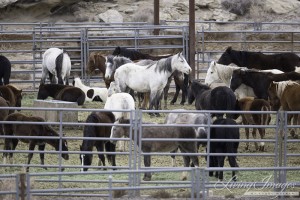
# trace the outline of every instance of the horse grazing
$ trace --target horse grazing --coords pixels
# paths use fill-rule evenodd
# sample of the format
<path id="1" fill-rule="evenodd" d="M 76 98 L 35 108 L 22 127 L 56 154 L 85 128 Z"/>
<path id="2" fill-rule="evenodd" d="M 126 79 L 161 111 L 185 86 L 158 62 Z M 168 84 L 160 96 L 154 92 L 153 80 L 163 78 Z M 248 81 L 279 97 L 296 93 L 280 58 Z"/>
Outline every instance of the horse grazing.
<path id="1" fill-rule="evenodd" d="M 109 141 L 103 140 L 94 140 L 88 139 L 90 137 L 94 137 L 101 138 L 110 137 L 111 131 L 111 126 L 105 126 L 103 125 L 99 126 L 89 125 L 85 125 L 84 128 L 83 133 L 83 137 L 86 138 L 82 141 L 82 145 L 80 147 L 80 151 L 92 151 L 94 146 L 95 146 L 98 152 L 103 152 L 105 147 L 106 152 L 115 152 L 115 145 L 113 144 Z M 115 118 L 112 112 L 93 112 L 86 118 L 86 123 L 113 123 L 115 122 Z M 81 165 L 84 166 L 90 166 L 92 162 L 93 154 L 89 154 L 84 153 L 80 154 Z M 116 166 L 115 155 L 108 155 L 110 154 L 106 155 L 109 162 L 112 166 Z M 102 154 L 98 154 L 99 159 L 98 166 L 101 166 L 101 161 L 103 166 L 105 166 L 105 156 Z M 82 168 L 81 171 L 86 171 L 89 169 L 87 168 Z"/>
<path id="2" fill-rule="evenodd" d="M 0 85 L 5 85 L 9 84 L 11 72 L 11 63 L 8 58 L 2 55 L 0 55 Z"/>
<path id="3" fill-rule="evenodd" d="M 46 122 L 43 118 L 35 116 L 27 116 L 23 114 L 19 113 L 13 113 L 8 115 L 5 121 L 21 122 L 17 124 L 4 124 L 4 135 L 9 136 L 30 136 L 35 137 L 35 139 L 29 138 L 5 138 L 5 143 L 4 150 L 15 150 L 17 145 L 19 141 L 29 144 L 29 148 L 28 159 L 27 164 L 29 165 L 32 158 L 35 147 L 37 144 L 39 151 L 43 151 L 44 151 L 46 143 L 54 147 L 56 151 L 64 151 L 60 154 L 65 160 L 69 160 L 67 141 L 59 138 L 59 134 L 52 128 L 48 125 L 36 124 L 22 124 L 22 122 Z M 6 163 L 6 159 L 9 154 L 10 161 L 13 157 L 13 153 L 8 153 L 4 152 L 3 155 L 4 160 L 3 163 Z M 41 165 L 44 165 L 44 152 L 40 152 L 40 157 Z M 48 139 L 41 139 L 40 136 L 57 137 L 53 139 L 46 138 Z M 29 166 L 27 166 L 26 171 L 29 172 Z"/>
<path id="4" fill-rule="evenodd" d="M 247 69 L 238 69 L 233 71 L 230 86 L 230 88 L 234 91 L 242 84 L 244 84 L 252 88 L 256 97 L 262 99 L 268 100 L 268 89 L 271 82 L 276 81 L 299 80 L 300 80 L 300 73 L 295 72 L 295 71 L 291 72 L 287 72 L 279 74 L 274 74 L 270 72 L 266 73 L 255 70 Z"/>
<path id="5" fill-rule="evenodd" d="M 188 103 L 191 104 L 195 101 L 195 108 L 198 110 L 230 110 L 232 111 L 236 109 L 236 99 L 235 95 L 231 89 L 225 86 L 219 86 L 212 89 L 208 86 L 204 84 L 202 84 L 196 80 L 193 80 L 190 84 L 189 88 L 188 89 Z M 223 117 L 224 113 L 212 113 L 212 117 L 216 116 L 217 118 L 222 117 Z M 233 114 L 227 113 L 226 116 L 232 118 L 236 118 Z"/>
<path id="6" fill-rule="evenodd" d="M 169 78 L 175 70 L 181 71 L 181 72 L 189 74 L 191 70 L 190 67 L 181 53 L 180 53 L 173 56 L 166 58 L 160 60 L 152 64 L 146 66 L 142 66 L 132 63 L 128 63 L 119 67 L 116 71 L 114 77 L 117 84 L 122 92 L 126 91 L 129 87 L 135 91 L 144 93 L 146 92 L 150 92 L 150 104 L 149 109 L 152 111 L 153 107 L 158 111 L 162 92 L 167 83 Z"/>
<path id="7" fill-rule="evenodd" d="M 107 98 L 108 92 L 107 88 L 93 87 L 89 87 L 83 84 L 80 78 L 79 77 L 75 77 L 73 81 L 73 86 L 79 88 L 85 93 L 86 97 L 85 96 L 85 101 L 93 101 L 106 102 Z"/>
<path id="8" fill-rule="evenodd" d="M 212 61 L 207 71 L 207 73 L 205 79 L 205 84 L 206 84 L 211 87 L 212 84 L 218 81 L 219 81 L 223 82 L 226 86 L 230 87 L 230 83 L 233 71 L 237 69 L 241 69 L 240 67 L 232 66 L 230 66 L 219 64 L 214 61 Z M 241 84 L 234 92 L 238 100 L 239 99 L 244 98 L 249 96 L 252 97 L 256 97 L 252 88 L 244 84 Z M 261 72 L 271 72 L 275 74 L 278 74 L 283 73 L 282 71 L 275 69 L 271 70 L 261 70 Z M 242 68 L 245 69 L 247 68 Z"/>
<path id="9" fill-rule="evenodd" d="M 278 69 L 284 72 L 288 72 L 295 71 L 297 66 L 300 66 L 300 58 L 294 53 L 280 53 L 276 54 L 266 55 L 260 52 L 237 51 L 232 49 L 231 47 L 228 47 L 218 60 L 217 63 L 227 65 L 233 63 L 240 67 L 243 67 L 259 69 L 263 70 L 270 69 Z"/>
<path id="10" fill-rule="evenodd" d="M 230 140 L 234 139 L 238 139 L 240 138 L 239 127 L 233 127 L 238 125 L 237 124 L 233 119 L 228 118 L 224 119 L 225 118 L 221 118 L 214 121 L 210 131 L 210 139 L 228 139 L 229 141 L 224 142 L 225 141 L 211 141 L 210 143 L 210 147 L 209 152 L 212 153 L 232 153 L 236 154 L 238 149 L 239 143 L 238 141 L 231 141 Z M 209 161 L 209 166 L 212 167 L 224 167 L 224 161 L 226 156 L 220 155 L 217 156 L 211 155 Z M 228 156 L 228 160 L 231 167 L 239 167 L 236 160 L 236 155 L 230 155 L 232 156 Z M 223 179 L 223 171 L 216 171 L 215 177 L 219 179 L 221 182 Z M 232 127 L 214 127 L 214 125 L 232 125 L 234 126 Z M 232 171 L 232 180 L 236 182 L 236 178 L 235 171 Z M 209 171 L 209 176 L 213 176 L 213 171 Z"/>
<path id="11" fill-rule="evenodd" d="M 250 112 L 253 111 L 271 111 L 271 106 L 269 102 L 263 99 L 256 99 L 253 97 L 248 97 L 238 100 L 238 105 L 242 111 L 249 111 L 249 115 L 248 113 L 243 113 L 242 116 L 242 123 L 245 125 L 269 125 L 269 124 L 271 120 L 271 114 L 269 113 L 265 113 L 255 114 Z M 252 133 L 253 138 L 256 139 L 256 133 L 257 129 L 258 129 L 261 139 L 264 139 L 265 133 L 265 128 L 253 128 Z M 260 151 L 264 151 L 264 142 L 260 142 L 259 146 L 256 141 L 255 143 L 255 149 Z M 249 139 L 249 128 L 245 127 L 246 138 Z M 246 148 L 244 149 L 248 150 L 249 148 L 249 142 L 246 143 Z"/>
<path id="12" fill-rule="evenodd" d="M 141 141 L 141 147 L 142 152 L 146 153 L 155 152 L 170 152 L 179 148 L 181 152 L 186 153 L 197 153 L 197 142 L 193 139 L 197 139 L 197 133 L 195 129 L 191 127 L 161 127 L 156 126 L 150 127 L 142 127 L 142 137 L 147 139 L 156 138 L 165 138 L 192 139 L 189 141 L 172 141 Z M 126 126 L 113 126 L 112 129 L 110 138 L 119 138 L 123 136 L 129 137 L 130 133 L 130 127 Z M 199 168 L 199 163 L 198 158 L 195 154 L 190 156 L 184 156 L 184 166 L 189 168 L 190 162 L 190 158 L 195 166 Z M 151 167 L 151 155 L 144 155 L 144 167 Z M 146 181 L 151 181 L 151 172 L 145 172 L 143 180 Z M 128 120 L 120 119 L 114 123 L 117 124 L 127 124 L 131 121 Z M 182 177 L 182 180 L 186 180 L 186 173 L 185 171 Z M 138 138 L 130 138 L 133 140 L 140 141 L 139 135 L 138 133 Z"/>
<path id="13" fill-rule="evenodd" d="M 54 84 L 59 83 L 57 84 L 62 84 L 69 85 L 69 79 L 71 68 L 71 61 L 69 55 L 64 50 L 57 48 L 50 48 L 45 51 L 43 55 L 42 68 L 42 76 L 41 83 L 44 84 L 45 82 L 46 77 L 49 73 L 49 78 L 51 83 Z"/>
<path id="14" fill-rule="evenodd" d="M 198 127 L 194 127 L 200 135 L 196 136 L 200 139 L 207 139 L 207 127 L 204 127 L 208 124 L 209 116 L 205 113 L 182 113 L 187 110 L 183 109 L 178 109 L 173 111 L 182 111 L 180 112 L 172 112 L 167 115 L 165 119 L 165 124 L 196 124 L 200 126 Z M 206 142 L 202 141 L 198 141 L 197 144 L 197 148 L 198 150 L 200 145 L 205 146 L 206 146 Z M 175 167 L 175 156 L 173 155 L 171 156 L 172 160 L 172 166 Z M 176 149 L 177 150 L 173 151 L 174 153 L 178 150 Z"/>
<path id="15" fill-rule="evenodd" d="M 281 110 L 288 111 L 300 111 L 300 84 L 296 82 L 288 81 L 283 81 L 281 82 L 272 82 L 269 87 L 268 90 L 269 97 L 271 105 L 273 110 L 277 110 L 280 108 Z M 288 123 L 290 126 L 291 122 L 291 118 L 293 118 L 293 125 L 299 125 L 300 123 L 300 118 L 299 114 L 295 114 L 291 115 L 291 113 L 289 117 L 288 115 Z M 290 133 L 293 138 L 298 138 L 298 135 L 296 134 L 294 129 L 293 128 L 290 132 Z"/>
<path id="16" fill-rule="evenodd" d="M 85 94 L 81 89 L 73 86 L 56 84 L 40 84 L 38 92 L 37 99 L 41 99 L 43 100 L 49 97 L 49 96 L 53 98 L 54 100 L 58 100 L 72 102 L 77 102 L 78 105 L 82 105 L 84 104 L 86 95 Z"/>
<path id="17" fill-rule="evenodd" d="M 21 107 L 22 97 L 22 90 L 17 88 L 14 86 L 10 84 L 6 85 L 4 85 L 0 86 L 0 92 L 1 92 L 4 99 L 10 103 L 8 104 L 12 107 Z M 15 110 L 10 110 L 9 113 L 13 113 L 14 111 Z"/>
<path id="18" fill-rule="evenodd" d="M 103 80 L 105 81 L 105 77 L 104 77 L 106 70 L 106 64 L 107 57 L 101 54 L 103 53 L 100 52 L 94 52 L 90 53 L 88 62 L 87 67 L 87 73 L 90 74 L 94 73 L 97 69 L 98 69 L 103 76 Z M 108 88 L 110 82 L 105 82 L 106 88 Z"/>

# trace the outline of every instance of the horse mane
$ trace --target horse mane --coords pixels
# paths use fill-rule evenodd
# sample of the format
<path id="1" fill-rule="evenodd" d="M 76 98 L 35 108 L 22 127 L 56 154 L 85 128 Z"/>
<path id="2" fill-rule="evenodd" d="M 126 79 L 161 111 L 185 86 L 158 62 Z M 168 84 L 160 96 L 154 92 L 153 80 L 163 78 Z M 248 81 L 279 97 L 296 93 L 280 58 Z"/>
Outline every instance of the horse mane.
<path id="1" fill-rule="evenodd" d="M 121 117 L 117 120 L 119 123 L 120 124 L 129 124 L 130 123 L 130 119 L 125 119 L 123 116 Z"/>
<path id="2" fill-rule="evenodd" d="M 204 84 L 202 84 L 198 81 L 197 80 L 193 80 L 191 83 L 192 87 L 196 88 L 195 89 L 200 87 L 206 90 L 211 89 L 210 87 Z"/>
<path id="3" fill-rule="evenodd" d="M 155 70 L 156 72 L 157 70 L 161 73 L 162 72 L 172 72 L 172 58 L 174 57 L 170 57 L 166 58 L 163 58 L 157 61 L 156 63 Z M 154 65 L 155 65 L 155 63 L 153 63 L 147 67 L 147 69 L 150 68 Z"/>

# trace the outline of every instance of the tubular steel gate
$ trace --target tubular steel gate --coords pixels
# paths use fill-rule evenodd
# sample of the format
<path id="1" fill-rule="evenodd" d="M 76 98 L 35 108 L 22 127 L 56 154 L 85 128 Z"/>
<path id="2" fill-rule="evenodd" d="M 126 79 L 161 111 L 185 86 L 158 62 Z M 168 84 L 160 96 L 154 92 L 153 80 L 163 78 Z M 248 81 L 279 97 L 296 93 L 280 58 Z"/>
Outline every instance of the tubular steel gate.
<path id="1" fill-rule="evenodd" d="M 14 163 L 1 163 L 1 169 L 0 181 L 1 185 L 0 196 L 18 199 L 43 199 L 43 197 L 66 197 L 71 198 L 88 197 L 113 199 L 117 197 L 136 198 L 160 198 L 162 194 L 169 194 L 169 198 L 208 199 L 212 197 L 232 196 L 237 197 L 279 197 L 283 199 L 287 196 L 299 196 L 300 181 L 299 176 L 299 139 L 290 139 L 288 129 L 300 126 L 292 126 L 287 124 L 288 115 L 297 113 L 295 112 L 269 112 L 272 116 L 272 122 L 266 126 L 237 125 L 240 129 L 239 149 L 237 154 L 216 154 L 208 153 L 211 141 L 209 128 L 215 126 L 226 128 L 233 127 L 229 126 L 212 125 L 212 120 L 206 125 L 200 125 L 208 128 L 208 139 L 198 139 L 198 141 L 206 141 L 208 151 L 201 147 L 197 153 L 200 163 L 199 168 L 191 167 L 185 168 L 181 162 L 173 168 L 170 159 L 170 155 L 176 155 L 178 162 L 182 155 L 195 155 L 183 153 L 156 152 L 146 153 L 140 151 L 141 141 L 152 141 L 154 146 L 156 141 L 190 141 L 189 139 L 169 138 L 143 138 L 143 127 L 150 126 L 187 126 L 200 127 L 194 124 L 151 124 L 143 123 L 143 118 L 152 111 L 131 110 L 131 124 L 120 124 L 115 126 L 130 126 L 130 138 L 140 138 L 134 141 L 127 138 L 100 138 L 90 137 L 85 139 L 82 135 L 83 127 L 88 125 L 101 126 L 114 125 L 106 123 L 84 123 L 82 119 L 77 122 L 63 122 L 63 112 L 77 112 L 79 116 L 85 115 L 96 109 L 69 109 L 22 108 L 23 112 L 34 112 L 38 115 L 41 110 L 49 112 L 57 111 L 61 119 L 57 122 L 41 122 L 37 123 L 52 125 L 59 134 L 58 139 L 67 139 L 69 160 L 64 160 L 59 156 L 63 153 L 61 147 L 56 151 L 51 147 L 47 147 L 45 151 L 46 157 L 45 165 L 39 165 L 39 155 L 35 155 L 30 165 L 25 164 L 28 151 L 27 145 L 21 142 L 15 151 L 1 150 L 1 153 L 14 153 Z M 79 146 L 83 140 L 121 140 L 128 141 L 126 151 L 122 152 L 86 151 L 80 151 Z M 239 168 L 230 168 L 225 160 L 225 168 L 211 168 L 208 163 L 212 155 L 236 155 L 239 163 Z M 267 128 L 267 133 L 264 139 L 245 139 L 243 131 L 245 127 Z M 117 166 L 97 166 L 97 154 L 116 154 Z M 265 142 L 266 152 L 250 151 L 243 151 L 245 141 L 256 142 Z M 83 166 L 80 162 L 80 153 L 90 154 L 94 157 L 91 166 Z M 207 176 L 209 171 L 221 171 L 225 171 L 224 175 L 225 179 L 221 183 L 215 178 Z M 145 168 L 143 164 L 143 155 L 152 155 L 152 166 Z M 143 172 L 153 172 L 152 181 L 142 181 Z M 231 180 L 231 170 L 239 171 L 237 183 Z M 216 113 L 216 111 L 184 111 L 190 113 Z M 181 180 L 180 176 L 183 171 L 188 174 L 188 180 Z M 0 135 L 2 139 L 16 138 L 17 136 Z M 179 113 L 183 111 L 170 111 L 164 110 L 160 112 L 166 115 L 170 112 Z M 25 122 L 10 122 L 2 121 L 3 124 L 20 124 Z M 55 136 L 40 136 L 39 139 L 49 139 Z M 24 170 L 26 166 L 30 166 L 28 174 Z M 89 168 L 88 172 L 79 172 L 84 168 Z M 23 136 L 24 139 L 29 139 L 33 136 Z M 36 124 L 36 122 L 26 122 L 26 124 Z M 217 141 L 229 141 L 224 138 Z M 42 152 L 35 150 L 35 154 Z M 122 110 L 113 110 L 117 113 Z M 100 112 L 106 111 L 99 108 Z M 261 114 L 258 111 L 252 113 Z M 42 169 L 47 166 L 48 170 Z"/>

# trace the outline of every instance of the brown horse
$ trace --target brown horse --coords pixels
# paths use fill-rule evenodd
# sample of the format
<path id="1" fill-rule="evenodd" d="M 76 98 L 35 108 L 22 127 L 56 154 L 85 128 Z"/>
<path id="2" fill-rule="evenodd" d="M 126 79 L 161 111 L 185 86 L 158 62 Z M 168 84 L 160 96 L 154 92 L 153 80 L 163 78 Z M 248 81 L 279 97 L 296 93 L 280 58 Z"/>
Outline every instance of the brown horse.
<path id="1" fill-rule="evenodd" d="M 0 109 L 0 121 L 3 121 L 8 115 L 10 110 L 8 109 Z M 0 107 L 9 107 L 10 105 L 10 103 L 2 97 L 2 95 L 1 93 L 0 100 Z M 4 125 L 0 124 L 0 135 L 3 135 L 3 126 Z"/>
<path id="2" fill-rule="evenodd" d="M 15 150 L 17 145 L 19 141 L 29 144 L 29 148 L 28 159 L 27 164 L 29 165 L 32 158 L 34 149 L 37 144 L 39 151 L 44 151 L 46 143 L 54 147 L 56 151 L 60 150 L 65 151 L 60 155 L 66 160 L 70 159 L 67 152 L 68 151 L 67 142 L 64 138 L 60 141 L 59 135 L 54 129 L 47 125 L 35 124 L 22 124 L 22 122 L 46 122 L 43 118 L 35 116 L 30 117 L 20 113 L 13 113 L 7 116 L 6 121 L 20 122 L 15 124 L 4 124 L 4 135 L 9 136 L 33 136 L 37 139 L 15 138 L 5 138 L 5 145 L 4 150 Z M 3 155 L 4 160 L 3 163 L 6 163 L 6 159 L 9 154 L 10 161 L 13 157 L 13 153 L 8 153 L 4 152 Z M 44 153 L 41 152 L 40 155 L 41 165 L 44 165 Z M 58 137 L 54 139 L 42 139 L 38 137 L 45 136 Z M 26 170 L 29 171 L 29 166 L 27 166 Z M 60 145 L 61 142 L 61 147 Z"/>
<path id="3" fill-rule="evenodd" d="M 12 107 L 21 107 L 22 95 L 22 90 L 17 88 L 14 86 L 10 84 L 2 86 L 0 86 L 0 92 L 1 92 L 4 99 L 10 103 L 8 104 Z M 10 110 L 10 113 L 13 113 L 14 111 L 15 110 Z"/>
<path id="4" fill-rule="evenodd" d="M 73 86 L 57 84 L 40 84 L 38 93 L 37 98 L 37 99 L 41 99 L 43 100 L 49 97 L 49 96 L 56 100 L 66 101 L 73 102 L 77 102 L 79 106 L 84 104 L 86 95 L 85 94 L 81 89 Z"/>
<path id="5" fill-rule="evenodd" d="M 256 99 L 253 97 L 246 97 L 239 100 L 238 101 L 238 105 L 242 111 L 270 111 L 271 107 L 269 102 L 263 99 Z M 256 114 L 251 113 L 247 114 L 248 113 L 243 113 L 242 116 L 242 123 L 245 125 L 269 125 L 271 118 L 271 117 L 270 113 L 266 113 Z M 256 139 L 256 130 L 258 129 L 261 139 L 263 139 L 265 135 L 265 128 L 253 128 L 252 133 L 253 138 Z M 261 142 L 259 146 L 258 146 L 257 142 L 255 142 L 255 146 L 256 150 L 264 151 L 264 142 Z M 249 139 L 249 128 L 245 128 L 246 138 Z M 249 142 L 247 142 L 246 145 L 246 150 L 250 149 L 249 148 Z"/>
<path id="6" fill-rule="evenodd" d="M 300 111 L 300 84 L 296 82 L 290 81 L 282 81 L 280 82 L 272 82 L 269 87 L 268 92 L 271 104 L 273 110 L 278 110 L 280 109 L 286 111 Z M 299 125 L 300 123 L 300 118 L 299 114 L 293 114 L 288 116 L 288 124 L 291 124 L 291 118 L 293 118 L 293 124 L 295 125 Z M 290 133 L 293 138 L 297 138 L 298 137 L 293 128 Z"/>
<path id="7" fill-rule="evenodd" d="M 91 54 L 90 52 L 87 68 L 87 73 L 91 75 L 92 74 L 98 69 L 102 75 L 105 82 L 106 87 L 108 88 L 110 83 L 111 82 L 106 82 L 104 77 L 106 68 L 106 63 L 105 65 L 107 58 L 100 52 L 92 52 Z"/>

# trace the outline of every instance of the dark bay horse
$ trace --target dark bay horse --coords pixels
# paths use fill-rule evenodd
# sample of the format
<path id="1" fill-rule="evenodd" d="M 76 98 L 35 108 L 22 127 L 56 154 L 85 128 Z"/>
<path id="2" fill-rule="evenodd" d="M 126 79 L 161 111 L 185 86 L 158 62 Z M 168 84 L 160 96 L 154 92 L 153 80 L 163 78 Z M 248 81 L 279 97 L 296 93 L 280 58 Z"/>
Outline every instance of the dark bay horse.
<path id="1" fill-rule="evenodd" d="M 240 67 L 243 67 L 259 69 L 263 70 L 272 69 L 278 69 L 284 72 L 288 72 L 295 71 L 295 67 L 300 67 L 300 58 L 294 53 L 282 53 L 267 55 L 260 52 L 237 51 L 232 49 L 231 47 L 228 47 L 218 60 L 217 63 L 227 65 L 233 63 Z"/>
<path id="2" fill-rule="evenodd" d="M 191 104 L 195 101 L 195 106 L 197 110 L 229 110 L 233 111 L 236 110 L 236 97 L 233 91 L 229 88 L 225 86 L 219 86 L 212 89 L 208 86 L 197 81 L 198 80 L 193 80 L 190 84 L 188 90 L 188 103 Z M 221 117 L 225 114 L 223 113 L 213 113 L 211 117 L 216 116 L 217 118 Z M 226 116 L 232 118 L 236 118 L 236 116 L 232 114 L 227 113 Z"/>
<path id="3" fill-rule="evenodd" d="M 10 111 L 11 110 L 5 109 L 1 109 L 0 112 L 0 121 L 4 121 L 4 120 L 8 115 Z M 9 107 L 10 105 L 10 104 L 7 100 L 2 97 L 2 93 L 0 93 L 0 107 Z M 3 126 L 4 125 L 0 124 L 0 135 L 1 135 L 5 134 L 3 132 Z"/>
<path id="4" fill-rule="evenodd" d="M 0 92 L 2 93 L 2 97 L 7 101 L 8 101 L 10 106 L 13 107 L 21 107 L 22 97 L 22 90 L 17 88 L 14 86 L 10 84 L 6 85 L 4 85 L 0 86 Z M 15 111 L 13 110 L 8 111 L 11 113 L 12 113 Z"/>
<path id="5" fill-rule="evenodd" d="M 169 127 L 155 126 L 151 127 L 147 126 L 142 128 L 142 134 L 141 134 L 143 138 L 170 138 L 175 139 L 173 138 L 184 139 L 182 138 L 189 139 L 197 139 L 197 134 L 196 130 L 192 127 L 175 127 L 167 126 Z M 175 141 L 142 141 L 141 149 L 143 153 L 158 152 L 170 152 L 179 148 L 182 153 L 197 153 L 197 142 L 193 140 L 191 141 Z M 126 126 L 113 126 L 112 129 L 110 138 L 120 138 L 124 136 L 129 138 L 130 134 L 130 127 Z M 190 158 L 195 167 L 199 167 L 198 157 L 194 155 L 189 156 L 183 156 L 184 160 L 184 166 L 189 168 L 190 162 Z M 151 166 L 151 155 L 144 155 L 144 164 L 146 168 Z M 143 180 L 146 181 L 150 181 L 152 176 L 150 172 L 145 172 Z M 121 119 L 115 122 L 115 124 L 126 124 L 130 123 L 130 120 L 125 120 Z M 184 173 L 181 180 L 186 180 L 186 174 Z M 131 138 L 134 140 L 139 141 L 140 138 Z M 111 142 L 116 142 L 115 140 Z"/>
<path id="6" fill-rule="evenodd" d="M 5 85 L 9 84 L 10 77 L 11 73 L 11 63 L 8 58 L 2 55 L 0 55 L 0 85 Z"/>
<path id="7" fill-rule="evenodd" d="M 91 140 L 87 138 L 91 137 L 95 137 L 99 138 L 104 137 L 109 138 L 111 133 L 111 126 L 106 126 L 102 125 L 98 126 L 90 125 L 86 125 L 85 127 L 84 125 L 83 135 L 86 139 L 83 140 L 81 145 L 80 148 L 81 151 L 92 151 L 94 146 L 95 146 L 98 152 L 103 152 L 105 147 L 106 152 L 115 152 L 115 145 L 109 141 L 101 140 Z M 111 112 L 93 112 L 86 118 L 86 123 L 114 123 L 115 121 L 115 117 L 113 113 Z M 84 154 L 80 154 L 80 158 L 82 166 L 90 166 L 92 162 L 93 154 L 86 154 L 82 153 Z M 110 154 L 106 155 L 109 162 L 112 166 L 116 166 L 115 155 L 108 155 Z M 98 154 L 99 159 L 98 166 L 100 166 L 102 161 L 102 166 L 105 166 L 105 158 L 103 154 L 101 153 L 102 154 Z M 87 171 L 88 169 L 89 168 L 84 168 L 80 171 Z"/>
<path id="8" fill-rule="evenodd" d="M 279 74 L 275 74 L 268 72 L 269 73 L 261 72 L 256 70 L 248 69 L 237 69 L 233 71 L 230 86 L 230 88 L 234 91 L 242 84 L 244 84 L 252 88 L 254 93 L 255 94 L 257 98 L 268 100 L 268 90 L 270 83 L 274 81 L 278 82 L 279 81 L 296 80 L 300 80 L 300 73 L 294 72 L 295 71 L 289 72 L 287 72 Z"/>
<path id="9" fill-rule="evenodd" d="M 85 94 L 81 89 L 73 86 L 57 84 L 40 84 L 38 92 L 37 99 L 41 99 L 43 100 L 49 97 L 49 96 L 56 100 L 66 101 L 73 102 L 77 102 L 79 106 L 84 104 L 86 95 Z"/>
<path id="10" fill-rule="evenodd" d="M 186 100 L 188 84 L 189 76 L 176 70 L 169 78 L 167 84 L 164 89 L 164 94 L 165 108 L 167 108 L 167 101 L 168 93 L 172 79 L 173 77 L 174 79 L 176 90 L 174 96 L 170 103 L 172 105 L 176 102 L 179 94 L 180 90 L 182 90 L 182 94 L 181 105 L 185 105 L 184 104 Z M 120 46 L 116 47 L 113 53 L 111 54 L 116 56 L 118 56 L 117 55 L 126 57 L 133 61 L 146 59 L 155 60 L 159 60 L 163 58 L 167 58 L 173 55 L 155 56 L 151 55 L 142 53 L 138 51 L 129 49 L 124 47 L 118 47 Z"/>
<path id="11" fill-rule="evenodd" d="M 46 122 L 43 118 L 35 116 L 27 116 L 23 114 L 19 113 L 13 113 L 7 116 L 6 121 L 21 122 L 17 124 L 6 124 L 2 127 L 4 127 L 4 135 L 9 136 L 33 136 L 37 139 L 13 138 L 5 138 L 5 143 L 4 150 L 15 150 L 17 145 L 19 141 L 29 144 L 29 148 L 28 159 L 27 164 L 29 165 L 32 158 L 35 147 L 37 144 L 39 151 L 43 151 L 44 151 L 46 143 L 55 148 L 56 152 L 60 150 L 65 151 L 61 155 L 65 160 L 69 160 L 67 141 L 64 139 L 59 139 L 59 134 L 52 128 L 48 125 L 34 124 L 22 124 L 22 122 Z M 8 155 L 11 160 L 13 156 L 13 153 L 3 153 L 4 160 L 4 164 Z M 44 165 L 44 153 L 42 152 L 40 154 L 41 165 Z M 45 136 L 58 137 L 54 139 L 42 139 L 38 137 Z M 26 170 L 29 171 L 29 166 L 27 166 Z M 60 145 L 61 142 L 61 147 Z"/>
<path id="12" fill-rule="evenodd" d="M 105 76 L 106 67 L 105 63 L 107 59 L 108 58 L 101 53 L 103 52 L 91 52 L 89 56 L 89 58 L 87 66 L 87 73 L 91 75 L 92 74 L 97 71 L 98 69 L 101 75 L 102 73 L 103 80 L 105 81 L 106 89 L 107 87 L 108 89 L 110 82 L 106 82 L 105 79 L 104 74 Z"/>

